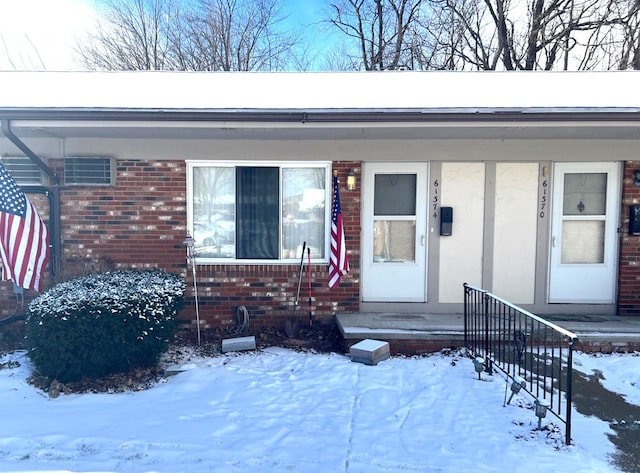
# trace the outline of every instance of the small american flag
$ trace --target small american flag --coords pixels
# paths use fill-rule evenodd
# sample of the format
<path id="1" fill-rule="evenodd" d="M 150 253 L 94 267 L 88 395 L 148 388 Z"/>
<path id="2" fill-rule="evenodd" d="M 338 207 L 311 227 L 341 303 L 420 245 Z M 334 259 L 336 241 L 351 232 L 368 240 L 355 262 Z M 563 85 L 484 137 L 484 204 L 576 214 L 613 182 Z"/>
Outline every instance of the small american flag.
<path id="1" fill-rule="evenodd" d="M 339 192 L 339 185 L 338 176 L 333 176 L 333 190 L 334 196 L 333 200 L 330 243 L 329 283 L 328 284 L 331 289 L 337 286 L 342 276 L 347 274 L 349 270 L 349 265 L 346 252 L 345 237 Z"/>
<path id="2" fill-rule="evenodd" d="M 26 289 L 40 290 L 42 275 L 46 267 L 49 257 L 48 232 L 46 226 L 39 216 L 35 208 L 30 202 L 3 165 L 0 162 L 0 257 L 2 265 L 2 280 L 12 280 L 17 285 Z"/>

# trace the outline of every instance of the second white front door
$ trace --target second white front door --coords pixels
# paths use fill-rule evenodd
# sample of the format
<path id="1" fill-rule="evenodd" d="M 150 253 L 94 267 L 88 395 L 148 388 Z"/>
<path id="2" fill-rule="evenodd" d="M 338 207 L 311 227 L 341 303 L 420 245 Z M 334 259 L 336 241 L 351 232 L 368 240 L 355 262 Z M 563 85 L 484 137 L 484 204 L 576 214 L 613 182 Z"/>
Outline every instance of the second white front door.
<path id="1" fill-rule="evenodd" d="M 363 169 L 363 197 L 362 233 L 363 239 L 362 262 L 362 297 L 364 302 L 426 302 L 427 196 L 428 168 L 426 163 L 367 163 Z"/>
<path id="2" fill-rule="evenodd" d="M 556 163 L 553 182 L 553 206 L 549 286 L 549 303 L 615 303 L 617 263 L 617 243 L 618 217 L 620 198 L 619 168 L 617 163 Z"/>

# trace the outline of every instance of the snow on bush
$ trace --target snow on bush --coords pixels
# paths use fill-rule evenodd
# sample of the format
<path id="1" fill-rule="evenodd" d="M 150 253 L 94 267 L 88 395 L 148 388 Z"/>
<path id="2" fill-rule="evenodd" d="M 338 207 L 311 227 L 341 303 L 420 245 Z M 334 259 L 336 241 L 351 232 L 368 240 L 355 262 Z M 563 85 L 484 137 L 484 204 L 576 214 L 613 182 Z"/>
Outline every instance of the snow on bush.
<path id="1" fill-rule="evenodd" d="M 26 326 L 31 358 L 39 374 L 64 382 L 79 380 L 83 377 L 96 378 L 110 374 L 127 372 L 134 368 L 154 366 L 167 347 L 167 343 L 176 328 L 178 311 L 184 299 L 185 281 L 179 276 L 158 270 L 122 270 L 90 275 L 58 284 L 32 301 L 27 310 Z"/>

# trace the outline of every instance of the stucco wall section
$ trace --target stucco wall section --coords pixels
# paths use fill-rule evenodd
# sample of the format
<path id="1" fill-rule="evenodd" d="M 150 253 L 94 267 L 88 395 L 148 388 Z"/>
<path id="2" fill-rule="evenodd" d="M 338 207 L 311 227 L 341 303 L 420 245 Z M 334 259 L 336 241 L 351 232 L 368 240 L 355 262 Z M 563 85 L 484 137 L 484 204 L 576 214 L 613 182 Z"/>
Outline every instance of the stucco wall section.
<path id="1" fill-rule="evenodd" d="M 463 292 L 462 287 L 465 282 L 478 287 L 482 287 L 482 271 L 485 186 L 485 165 L 481 163 L 443 163 L 442 168 L 442 197 L 441 206 L 453 207 L 453 230 L 451 236 L 441 237 L 440 248 L 439 303 L 456 303 L 463 302 Z"/>
<path id="2" fill-rule="evenodd" d="M 493 274 L 492 292 L 497 295 L 516 304 L 530 304 L 534 302 L 535 277 L 538 180 L 538 163 L 497 163 L 496 168 L 496 184 L 494 229 Z"/>

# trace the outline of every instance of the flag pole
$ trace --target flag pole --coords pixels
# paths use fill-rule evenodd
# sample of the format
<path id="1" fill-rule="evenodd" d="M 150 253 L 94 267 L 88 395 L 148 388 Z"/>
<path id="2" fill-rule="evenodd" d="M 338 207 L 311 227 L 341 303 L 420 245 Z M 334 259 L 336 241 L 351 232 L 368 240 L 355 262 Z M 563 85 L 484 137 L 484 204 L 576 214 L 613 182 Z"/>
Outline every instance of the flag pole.
<path id="1" fill-rule="evenodd" d="M 197 328 L 197 341 L 199 347 L 201 344 L 200 325 L 199 306 L 198 295 L 196 277 L 196 258 L 194 250 L 194 245 L 195 241 L 191 235 L 187 232 L 187 236 L 183 242 L 183 243 L 187 248 L 187 260 L 191 263 L 192 271 L 192 276 L 194 293 Z"/>
<path id="2" fill-rule="evenodd" d="M 340 200 L 338 170 L 333 170 L 333 197 L 331 217 L 330 248 L 328 275 L 328 285 L 330 289 L 336 288 L 339 284 L 341 277 L 345 275 L 349 272 L 349 266 L 346 248 L 345 237 L 345 232 Z"/>

